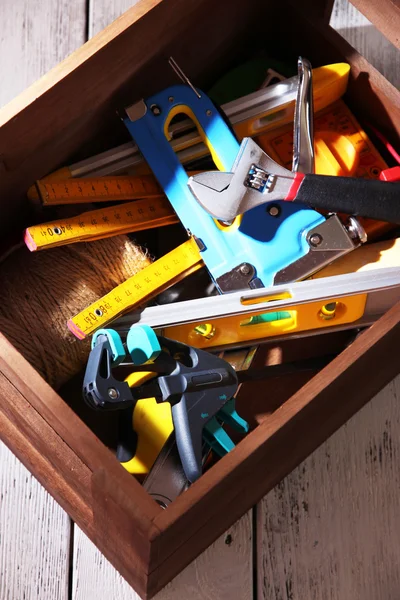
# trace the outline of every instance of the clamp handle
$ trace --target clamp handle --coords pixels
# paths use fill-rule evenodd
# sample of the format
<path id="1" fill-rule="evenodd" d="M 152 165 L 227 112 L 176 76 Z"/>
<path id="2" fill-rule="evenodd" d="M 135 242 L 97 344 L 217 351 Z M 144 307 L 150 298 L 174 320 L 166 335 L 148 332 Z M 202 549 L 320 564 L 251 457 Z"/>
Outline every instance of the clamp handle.
<path id="1" fill-rule="evenodd" d="M 236 393 L 238 386 L 237 375 L 231 365 L 222 359 L 205 351 L 160 337 L 161 345 L 169 350 L 175 356 L 180 353 L 181 362 L 177 360 L 175 369 L 170 375 L 160 376 L 157 381 L 160 392 L 159 397 L 161 401 L 169 401 L 172 406 L 172 415 L 178 449 L 187 479 L 192 482 L 200 477 L 202 470 L 202 441 L 204 427 Z"/>
<path id="2" fill-rule="evenodd" d="M 102 334 L 96 336 L 95 344 L 90 353 L 85 373 L 83 385 L 83 396 L 85 401 L 91 408 L 105 410 L 115 410 L 125 408 L 134 404 L 134 399 L 128 384 L 115 378 L 112 373 L 112 367 L 114 363 L 115 353 L 112 349 L 109 335 L 103 332 Z"/>

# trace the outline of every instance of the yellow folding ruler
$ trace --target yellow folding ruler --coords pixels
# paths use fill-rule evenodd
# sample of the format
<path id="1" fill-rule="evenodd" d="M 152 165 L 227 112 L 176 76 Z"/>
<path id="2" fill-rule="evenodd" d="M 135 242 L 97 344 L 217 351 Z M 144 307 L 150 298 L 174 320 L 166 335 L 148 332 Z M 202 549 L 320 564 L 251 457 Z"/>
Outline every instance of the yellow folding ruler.
<path id="1" fill-rule="evenodd" d="M 153 297 L 203 266 L 203 262 L 195 238 L 190 239 L 118 286 L 77 315 L 68 321 L 68 328 L 77 338 L 82 339 L 94 333 L 98 328 L 103 327 L 122 314 L 133 308 L 141 305 Z"/>
<path id="2" fill-rule="evenodd" d="M 119 176 L 99 178 L 66 179 L 58 181 L 48 180 L 40 180 L 28 190 L 28 199 L 33 200 L 40 200 L 44 206 L 74 204 L 93 202 L 105 202 L 164 197 L 164 194 L 153 175 L 136 175 L 132 176 Z"/>
<path id="3" fill-rule="evenodd" d="M 32 252 L 64 245 L 74 242 L 92 241 L 121 234 L 170 225 L 179 221 L 166 197 L 152 199 L 139 200 L 86 212 L 78 216 L 32 226 L 25 230 L 24 239 L 27 246 Z"/>

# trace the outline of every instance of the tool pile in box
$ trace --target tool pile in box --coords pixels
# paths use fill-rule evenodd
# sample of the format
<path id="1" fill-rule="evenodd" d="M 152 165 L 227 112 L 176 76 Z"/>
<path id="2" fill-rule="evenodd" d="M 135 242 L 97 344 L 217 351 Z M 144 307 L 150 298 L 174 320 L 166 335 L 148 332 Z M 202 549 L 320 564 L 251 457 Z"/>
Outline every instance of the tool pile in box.
<path id="1" fill-rule="evenodd" d="M 237 82 L 246 80 L 246 65 L 221 81 L 207 94 L 195 87 L 171 58 L 170 64 L 183 81 L 126 108 L 122 119 L 133 141 L 48 175 L 27 192 L 30 199 L 44 207 L 70 204 L 107 203 L 80 215 L 35 225 L 25 231 L 25 243 L 32 252 L 77 242 L 154 229 L 161 238 L 172 224 L 180 224 L 188 239 L 67 321 L 71 334 L 80 339 L 93 336 L 83 386 L 83 398 L 94 411 L 119 411 L 118 459 L 129 472 L 140 478 L 151 495 L 165 508 L 216 460 L 231 451 L 250 426 L 236 411 L 235 398 L 241 382 L 250 378 L 269 379 L 274 373 L 309 368 L 309 360 L 257 370 L 249 370 L 258 346 L 267 340 L 349 328 L 359 331 L 373 323 L 400 298 L 400 254 L 395 232 L 400 222 L 400 158 L 379 132 L 372 131 L 385 153 L 386 163 L 342 99 L 350 72 L 347 64 L 328 65 L 313 70 L 307 60 L 298 58 L 298 76 L 286 78 L 273 69 L 263 70 L 260 90 L 247 90 L 238 98 Z M 233 98 L 219 107 L 209 98 L 229 95 L 231 86 Z M 381 260 L 369 263 L 372 241 Z M 393 243 L 382 250 L 379 241 L 393 237 Z M 198 278 L 197 270 L 206 268 L 209 277 Z"/>

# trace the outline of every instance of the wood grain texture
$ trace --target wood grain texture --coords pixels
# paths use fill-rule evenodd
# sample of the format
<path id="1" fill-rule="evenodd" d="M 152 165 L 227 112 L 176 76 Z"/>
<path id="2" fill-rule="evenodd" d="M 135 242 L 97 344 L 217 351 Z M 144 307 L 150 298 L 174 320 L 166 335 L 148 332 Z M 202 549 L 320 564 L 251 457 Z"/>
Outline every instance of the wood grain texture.
<path id="1" fill-rule="evenodd" d="M 0 598 L 4 600 L 67 600 L 70 534 L 71 523 L 69 517 L 4 444 L 0 442 Z M 0 107 L 6 103 L 85 41 L 85 1 L 20 0 L 16 2 L 0 2 L 0 71 L 2 75 L 2 83 L 0 87 Z"/>
<path id="2" fill-rule="evenodd" d="M 68 596 L 68 574 L 69 552 L 70 520 L 67 515 L 38 482 L 1 442 L 0 452 L 0 599 L 7 600 L 67 600 Z"/>
<path id="3" fill-rule="evenodd" d="M 400 51 L 378 30 L 374 27 L 368 19 L 347 0 L 335 0 L 330 24 L 337 31 L 380 72 L 396 87 L 400 89 Z M 400 32 L 400 23 L 397 34 L 399 40 Z M 382 3 L 378 3 L 381 9 Z M 389 1 L 394 7 L 394 3 Z M 370 1 L 369 5 L 374 5 Z"/>
<path id="4" fill-rule="evenodd" d="M 253 600 L 252 559 L 251 512 L 245 515 L 160 592 L 155 596 L 153 600 L 175 600 L 179 598 L 195 600 Z M 102 600 L 108 598 L 115 600 L 136 600 L 140 598 L 122 578 L 79 528 L 75 526 L 73 566 L 72 600 Z"/>
<path id="5" fill-rule="evenodd" d="M 264 498 L 258 508 L 258 600 L 295 600 L 304 598 L 342 600 L 397 600 L 400 587 L 400 564 L 398 552 L 400 541 L 400 527 L 398 516 L 400 505 L 399 489 L 400 475 L 398 467 L 400 456 L 400 377 L 397 377 L 368 404 Z"/>
<path id="6" fill-rule="evenodd" d="M 140 0 L 111 0 L 107 2 L 103 0 L 89 0 L 89 4 L 88 19 L 89 17 L 88 27 L 89 39 L 110 24 L 127 10 L 136 4 Z"/>
<path id="7" fill-rule="evenodd" d="M 85 42 L 86 29 L 85 0 L 20 0 L 16 2 L 0 1 L 0 72 L 2 76 L 2 84 L 0 88 L 0 107 L 12 99 L 78 47 Z"/>

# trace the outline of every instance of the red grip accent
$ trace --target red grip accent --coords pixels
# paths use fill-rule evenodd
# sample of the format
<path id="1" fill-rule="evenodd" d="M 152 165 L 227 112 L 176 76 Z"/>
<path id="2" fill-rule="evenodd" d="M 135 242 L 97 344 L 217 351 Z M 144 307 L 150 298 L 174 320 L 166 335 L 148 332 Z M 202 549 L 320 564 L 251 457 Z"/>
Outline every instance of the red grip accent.
<path id="1" fill-rule="evenodd" d="M 383 170 L 380 174 L 379 179 L 385 181 L 392 181 L 390 182 L 400 181 L 400 166 L 397 166 Z"/>
<path id="2" fill-rule="evenodd" d="M 284 199 L 286 201 L 291 201 L 295 200 L 296 197 L 300 186 L 303 180 L 305 175 L 301 173 L 296 173 L 292 184 L 287 195 Z"/>

